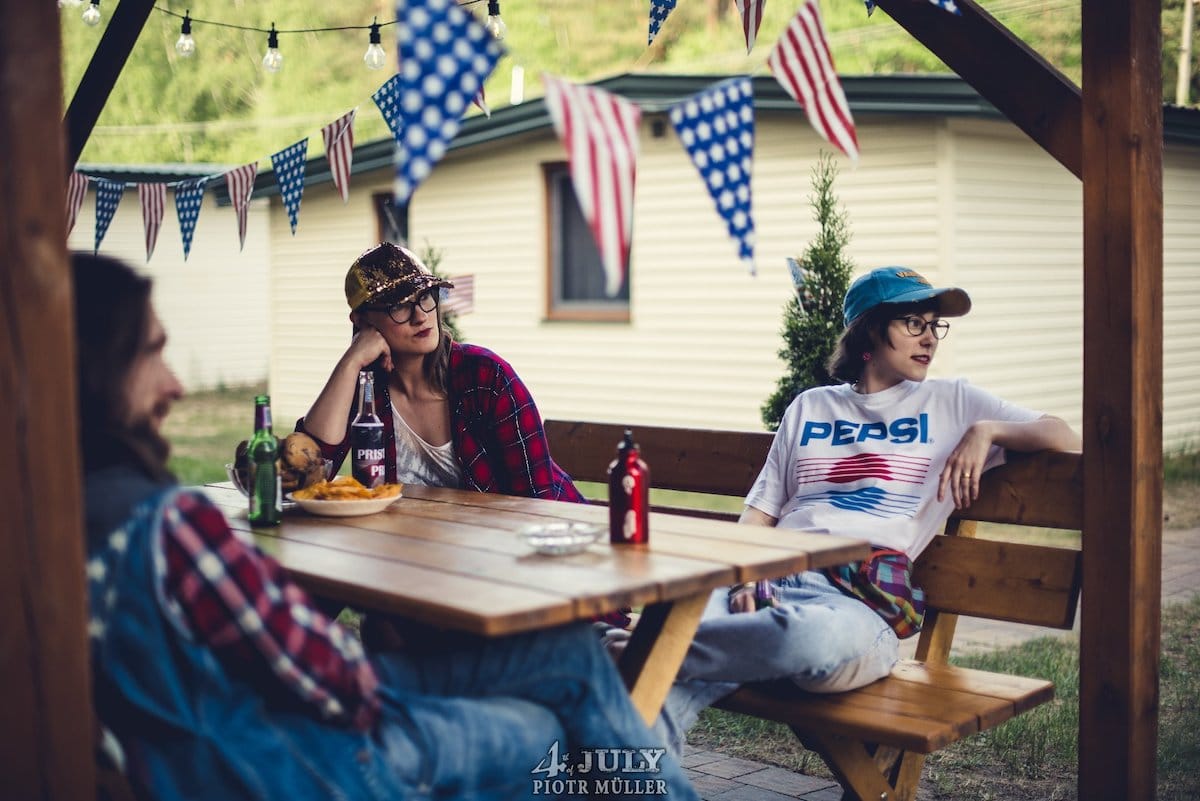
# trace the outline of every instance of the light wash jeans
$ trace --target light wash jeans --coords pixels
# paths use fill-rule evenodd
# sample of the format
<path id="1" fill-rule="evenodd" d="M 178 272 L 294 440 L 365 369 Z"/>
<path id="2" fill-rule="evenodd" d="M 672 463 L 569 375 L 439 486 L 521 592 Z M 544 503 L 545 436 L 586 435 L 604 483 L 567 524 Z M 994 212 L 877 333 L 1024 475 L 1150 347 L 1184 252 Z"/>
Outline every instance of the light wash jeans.
<path id="1" fill-rule="evenodd" d="M 655 728 L 676 755 L 681 751 L 686 732 L 697 719 L 701 710 L 748 682 L 789 678 L 804 690 L 821 693 L 835 693 L 858 688 L 888 675 L 898 657 L 898 639 L 888 624 L 866 604 L 839 591 L 819 572 L 809 571 L 773 581 L 779 605 L 751 613 L 730 613 L 726 589 L 715 591 L 710 598 L 699 627 Z"/>
<path id="2" fill-rule="evenodd" d="M 383 737 L 387 759 L 413 786 L 412 797 L 452 798 L 465 800 L 547 798 L 534 782 L 542 776 L 532 773 L 558 740 L 562 757 L 577 748 L 663 748 L 663 744 L 641 720 L 617 671 L 589 625 L 582 624 L 500 639 L 448 635 L 420 653 L 386 653 L 374 655 L 385 698 Z M 698 799 L 674 758 L 668 754 L 658 763 L 659 773 L 616 772 L 603 777 L 664 781 L 667 799 Z M 624 798 L 661 797 L 655 785 L 641 785 L 651 791 L 619 796 Z"/>

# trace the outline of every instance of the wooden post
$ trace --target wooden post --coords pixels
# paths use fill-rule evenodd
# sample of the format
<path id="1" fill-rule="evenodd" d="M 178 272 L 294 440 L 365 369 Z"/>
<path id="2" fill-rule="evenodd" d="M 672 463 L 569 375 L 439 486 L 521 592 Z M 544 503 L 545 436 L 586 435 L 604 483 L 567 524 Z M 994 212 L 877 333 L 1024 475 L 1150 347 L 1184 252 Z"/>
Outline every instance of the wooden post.
<path id="1" fill-rule="evenodd" d="M 1083 588 L 1080 681 L 1080 772 L 1078 792 L 1080 799 L 1135 801 L 1155 798 L 1161 591 L 1162 379 L 1162 91 L 1159 0 L 1088 0 L 1082 11 L 1084 236 L 1084 475 Z"/>
<path id="2" fill-rule="evenodd" d="M 90 693 L 73 338 L 73 304 L 64 225 L 65 187 L 59 21 L 54 3 L 0 0 L 0 149 L 5 164 L 0 173 L 0 442 L 7 443 L 0 455 L 0 655 L 0 705 L 4 720 L 0 742 L 0 792 L 5 798 L 74 801 L 95 796 L 92 708 Z"/>

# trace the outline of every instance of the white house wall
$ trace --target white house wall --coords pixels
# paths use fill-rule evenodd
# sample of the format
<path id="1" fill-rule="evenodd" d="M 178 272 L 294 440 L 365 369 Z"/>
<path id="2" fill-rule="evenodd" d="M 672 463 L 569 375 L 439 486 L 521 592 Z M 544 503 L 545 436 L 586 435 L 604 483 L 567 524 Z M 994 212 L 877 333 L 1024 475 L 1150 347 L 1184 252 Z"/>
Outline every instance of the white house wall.
<path id="1" fill-rule="evenodd" d="M 1168 145 L 1164 154 L 1164 286 L 1163 309 L 1164 344 L 1164 393 L 1163 438 L 1167 448 L 1200 447 L 1200 152 L 1193 148 L 1188 149 Z"/>
<path id="2" fill-rule="evenodd" d="M 154 306 L 169 335 L 164 356 L 188 391 L 256 383 L 266 380 L 270 350 L 267 300 L 269 296 L 268 267 L 272 256 L 269 230 L 269 203 L 256 201 L 250 205 L 245 249 L 239 253 L 236 215 L 231 206 L 219 207 L 211 192 L 204 198 L 188 260 L 184 260 L 179 226 L 172 192 L 168 190 L 164 217 L 152 259 L 147 264 L 141 211 L 136 187 L 128 186 L 101 245 L 100 254 L 119 258 L 154 280 Z M 95 191 L 88 191 L 67 244 L 73 250 L 92 252 L 94 242 Z"/>

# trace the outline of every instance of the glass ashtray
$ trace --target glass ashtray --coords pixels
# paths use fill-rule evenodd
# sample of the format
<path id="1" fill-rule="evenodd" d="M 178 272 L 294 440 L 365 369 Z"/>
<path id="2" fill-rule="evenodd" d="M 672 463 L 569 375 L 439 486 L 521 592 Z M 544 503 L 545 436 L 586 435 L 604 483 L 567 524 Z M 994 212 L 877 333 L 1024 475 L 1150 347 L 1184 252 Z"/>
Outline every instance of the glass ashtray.
<path id="1" fill-rule="evenodd" d="M 582 552 L 599 538 L 604 529 L 602 525 L 564 521 L 552 523 L 532 525 L 522 529 L 517 534 L 518 538 L 537 552 L 546 555 L 568 555 Z"/>

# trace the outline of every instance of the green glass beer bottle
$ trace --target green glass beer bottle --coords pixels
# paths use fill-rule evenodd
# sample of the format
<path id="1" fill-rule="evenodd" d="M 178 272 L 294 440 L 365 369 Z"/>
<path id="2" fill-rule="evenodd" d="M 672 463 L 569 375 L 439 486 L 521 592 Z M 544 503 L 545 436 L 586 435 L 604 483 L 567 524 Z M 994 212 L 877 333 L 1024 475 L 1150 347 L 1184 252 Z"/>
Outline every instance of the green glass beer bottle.
<path id="1" fill-rule="evenodd" d="M 247 447 L 249 459 L 249 521 L 252 526 L 278 526 L 281 519 L 281 481 L 277 469 L 278 443 L 272 432 L 272 421 L 269 396 L 261 395 L 255 397 L 255 431 Z"/>

